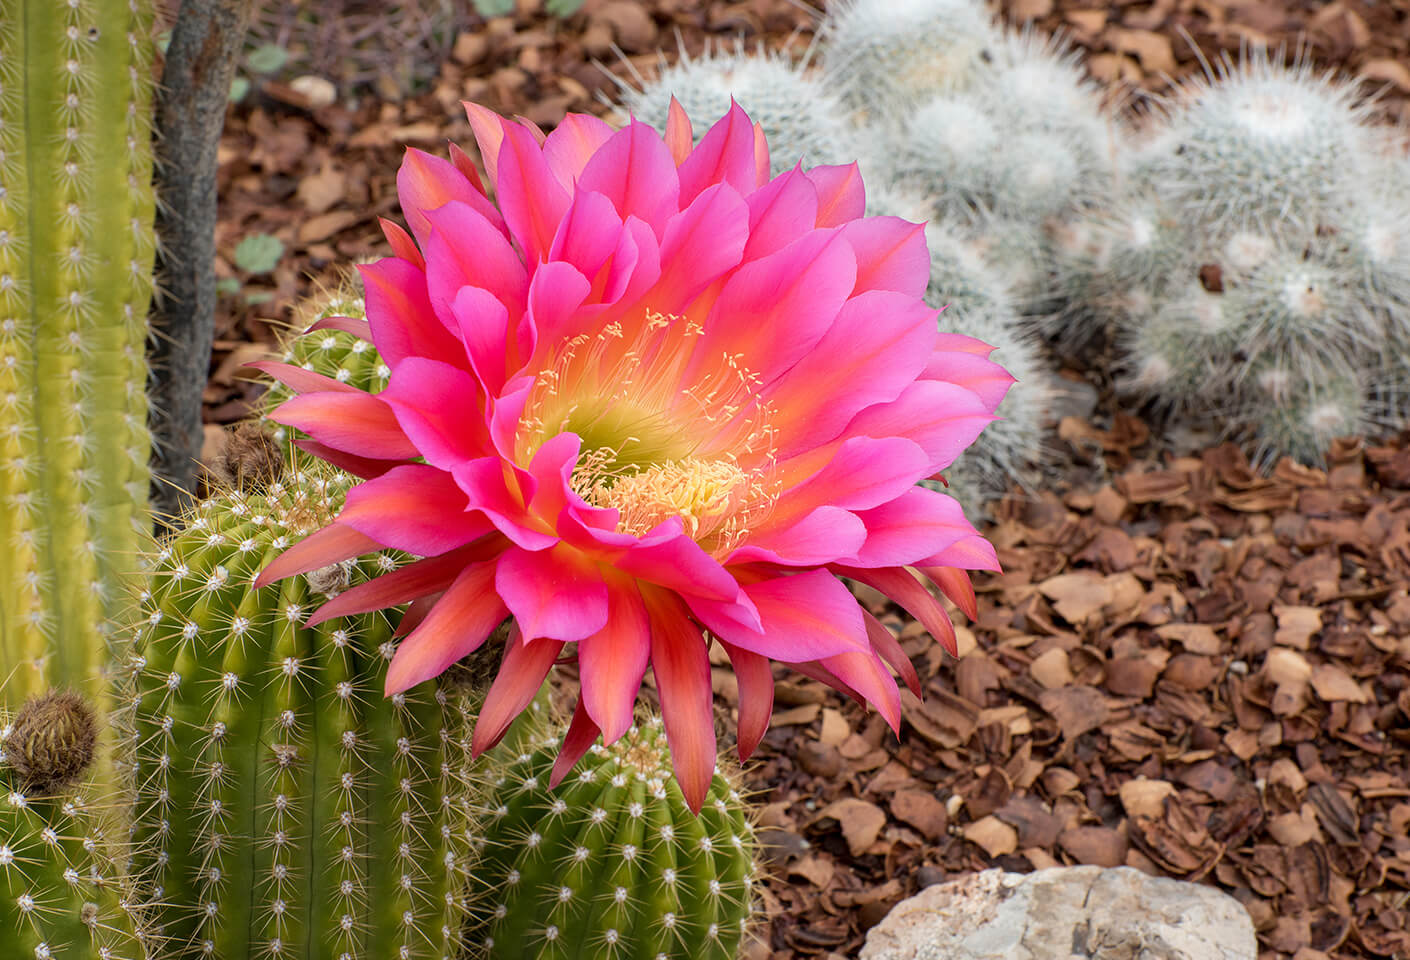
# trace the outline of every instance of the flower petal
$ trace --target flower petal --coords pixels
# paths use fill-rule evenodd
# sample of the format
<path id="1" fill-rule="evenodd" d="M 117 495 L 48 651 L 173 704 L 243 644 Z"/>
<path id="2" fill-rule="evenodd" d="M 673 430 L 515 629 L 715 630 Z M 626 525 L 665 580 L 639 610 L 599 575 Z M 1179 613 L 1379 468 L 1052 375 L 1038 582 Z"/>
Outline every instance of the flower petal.
<path id="1" fill-rule="evenodd" d="M 571 546 L 557 545 L 544 550 L 533 551 L 511 546 L 499 559 L 494 588 L 505 602 L 526 635 L 566 641 L 579 641 L 603 629 L 608 621 L 608 591 L 600 570 Z"/>
<path id="2" fill-rule="evenodd" d="M 488 221 L 503 230 L 503 222 L 499 212 L 481 191 L 477 190 L 451 162 L 414 148 L 407 148 L 403 161 L 396 178 L 398 195 L 403 213 L 418 243 L 424 246 L 430 234 L 431 226 L 426 214 L 452 201 L 463 202 L 475 209 Z"/>
<path id="3" fill-rule="evenodd" d="M 850 650 L 870 650 L 859 605 L 848 590 L 827 570 L 815 569 L 810 571 L 742 585 L 742 589 L 757 610 L 762 626 L 760 631 L 743 630 L 735 621 L 717 614 L 717 604 L 691 599 L 690 608 L 714 634 L 735 645 L 771 659 L 787 662 L 811 661 Z"/>
<path id="4" fill-rule="evenodd" d="M 854 162 L 846 165 L 820 165 L 807 170 L 806 174 L 817 188 L 818 199 L 817 228 L 839 226 L 863 216 L 865 212 L 865 191 L 858 164 Z"/>
<path id="5" fill-rule="evenodd" d="M 946 468 L 977 438 L 985 426 L 994 421 L 993 407 L 983 398 L 964 387 L 933 380 L 919 380 L 907 386 L 892 402 L 875 405 L 862 410 L 846 427 L 845 433 L 851 436 L 906 437 L 921 447 L 928 461 L 927 476 Z"/>
<path id="6" fill-rule="evenodd" d="M 472 754 L 477 757 L 500 741 L 516 717 L 532 702 L 563 647 L 563 641 L 546 638 L 524 640 L 517 626 L 511 629 L 499 671 L 487 694 L 476 721 L 471 740 Z"/>
<path id="7" fill-rule="evenodd" d="M 977 599 L 973 585 L 966 570 L 947 566 L 918 566 L 919 571 L 929 579 L 954 603 L 962 610 L 971 621 L 978 619 Z"/>
<path id="8" fill-rule="evenodd" d="M 282 579 L 321 568 L 382 549 L 382 543 L 337 521 L 316 531 L 284 551 L 261 570 L 252 585 L 259 588 Z"/>
<path id="9" fill-rule="evenodd" d="M 738 754 L 741 761 L 748 759 L 764 736 L 771 718 L 775 688 L 770 662 L 767 658 L 722 640 L 721 644 L 729 657 L 738 683 L 738 725 L 737 740 Z"/>
<path id="10" fill-rule="evenodd" d="M 425 284 L 429 303 L 447 330 L 459 329 L 452 308 L 458 292 L 465 286 L 483 288 L 515 316 L 522 311 L 528 286 L 528 273 L 509 241 L 481 216 L 464 203 L 452 202 L 427 215 L 434 229 L 425 247 L 427 266 Z M 423 356 L 440 356 L 430 351 L 419 351 Z"/>
<path id="11" fill-rule="evenodd" d="M 727 114 L 714 124 L 679 168 L 680 198 L 682 205 L 688 204 L 710 186 L 721 183 L 728 183 L 741 194 L 747 195 L 759 186 L 755 149 L 755 135 L 752 122 L 740 107 L 733 102 Z"/>
<path id="12" fill-rule="evenodd" d="M 338 522 L 373 538 L 383 545 L 421 556 L 434 556 L 475 541 L 494 529 L 489 522 L 471 509 L 465 494 L 447 473 L 427 465 L 410 464 L 396 467 L 379 477 L 366 481 L 350 490 Z"/>
<path id="13" fill-rule="evenodd" d="M 623 129 L 616 132 L 592 157 L 582 171 L 578 185 L 584 190 L 597 192 L 610 198 L 621 220 L 633 214 L 651 226 L 658 236 L 663 232 L 668 217 L 679 210 L 679 184 L 676 166 L 667 147 L 655 130 L 643 123 L 633 120 Z"/>
<path id="14" fill-rule="evenodd" d="M 824 564 L 855 555 L 865 542 L 867 533 L 865 524 L 852 512 L 829 505 L 821 505 L 791 524 L 750 533 L 746 541 L 729 555 L 728 562 L 765 561 L 791 566 L 808 566 Z"/>
<path id="15" fill-rule="evenodd" d="M 748 196 L 747 201 L 750 213 L 749 238 L 743 254 L 744 262 L 756 260 L 780 250 L 814 229 L 818 204 L 817 191 L 811 180 L 800 170 L 796 168 L 779 176 Z"/>
<path id="16" fill-rule="evenodd" d="M 548 135 L 543 144 L 543 156 L 558 182 L 565 190 L 571 192 L 589 161 L 610 138 L 614 132 L 610 126 L 599 118 L 584 114 L 569 113 Z"/>
<path id="17" fill-rule="evenodd" d="M 664 139 L 670 150 L 677 168 L 689 155 L 693 146 L 693 136 L 691 122 L 674 94 L 670 98 Z"/>
<path id="18" fill-rule="evenodd" d="M 278 381 L 297 394 L 322 391 L 363 394 L 358 388 L 322 374 L 292 364 L 269 360 L 247 362 L 243 365 L 257 370 Z"/>
<path id="19" fill-rule="evenodd" d="M 491 456 L 461 463 L 451 471 L 454 482 L 463 492 L 472 508 L 483 513 L 493 526 L 520 547 L 530 550 L 542 550 L 557 542 L 560 538 L 526 512 L 522 479 L 515 474 L 512 488 L 506 472 L 515 470 L 498 457 Z"/>
<path id="20" fill-rule="evenodd" d="M 572 768 L 589 750 L 601 732 L 595 722 L 590 717 L 582 697 L 580 696 L 559 753 L 551 770 L 549 781 L 549 789 L 556 789 Z"/>
<path id="21" fill-rule="evenodd" d="M 877 654 L 883 660 L 902 677 L 910 690 L 918 699 L 924 695 L 918 674 L 913 664 L 891 631 L 886 627 L 869 612 L 864 610 L 863 614 L 872 648 Z"/>
<path id="22" fill-rule="evenodd" d="M 918 299 L 925 293 L 929 282 L 931 264 L 923 226 L 895 217 L 868 217 L 845 224 L 840 230 L 855 252 L 857 259 L 857 273 L 854 294 L 869 290 L 890 290 Z"/>
<path id="23" fill-rule="evenodd" d="M 434 359 L 410 356 L 394 372 L 386 388 L 377 396 L 389 405 L 401 430 L 430 465 L 447 470 L 467 460 L 483 456 L 490 452 L 491 443 L 482 414 L 472 406 L 484 395 L 474 379 L 462 369 Z M 446 397 L 454 397 L 471 409 L 446 404 Z"/>
<path id="24" fill-rule="evenodd" d="M 424 270 L 424 260 L 412 237 L 398 224 L 386 218 L 379 218 L 379 223 L 395 257 L 408 261 L 418 268 Z"/>
<path id="25" fill-rule="evenodd" d="M 642 592 L 651 624 L 651 661 L 675 774 L 687 804 L 693 813 L 699 813 L 709 789 L 715 767 L 717 751 L 713 717 L 713 700 L 709 660 L 705 643 L 699 628 L 690 619 L 678 600 L 657 587 Z"/>
<path id="26" fill-rule="evenodd" d="M 506 606 L 492 590 L 496 565 L 493 561 L 470 564 L 464 567 L 422 621 L 398 645 L 386 675 L 385 695 L 391 696 L 441 674 L 455 661 L 479 648 L 508 613 Z"/>
<path id="27" fill-rule="evenodd" d="M 877 709 L 899 737 L 901 718 L 899 690 L 894 678 L 876 653 L 869 651 L 865 653 L 849 652 L 823 659 L 819 664 Z"/>
<path id="28" fill-rule="evenodd" d="M 980 354 L 946 349 L 942 345 L 932 354 L 923 373 L 924 379 L 946 382 L 962 387 L 980 396 L 990 411 L 996 409 L 1016 379 L 997 363 Z M 940 321 L 941 327 L 945 323 L 943 312 Z"/>
<path id="29" fill-rule="evenodd" d="M 542 149 L 528 130 L 515 124 L 506 124 L 498 161 L 496 184 L 497 194 L 504 217 L 512 235 L 524 252 L 526 262 L 535 265 L 547 259 L 556 227 L 569 203 L 569 195 L 554 176 L 544 157 Z"/>
<path id="30" fill-rule="evenodd" d="M 638 588 L 624 577 L 625 583 L 616 584 L 609 590 L 608 617 L 605 627 L 579 641 L 578 653 L 581 682 L 580 702 L 603 735 L 604 743 L 610 744 L 620 738 L 632 724 L 634 707 L 649 658 L 651 628 Z"/>
<path id="31" fill-rule="evenodd" d="M 679 314 L 704 290 L 740 262 L 748 237 L 749 210 L 743 196 L 728 184 L 718 184 L 703 191 L 683 210 L 671 218 L 661 241 L 660 252 L 661 274 L 652 292 L 651 301 L 655 308 L 666 314 Z"/>
<path id="32" fill-rule="evenodd" d="M 370 324 L 364 319 L 340 316 L 327 316 L 319 319 L 309 326 L 304 333 L 310 333 L 321 330 L 335 330 L 348 333 L 362 340 L 370 343 L 372 339 Z"/>
<path id="33" fill-rule="evenodd" d="M 502 550 L 505 544 L 501 537 L 484 539 L 438 556 L 420 559 L 347 589 L 323 604 L 305 623 L 311 627 L 336 617 L 349 616 L 398 605 L 446 590 L 467 564 L 487 559 Z"/>
<path id="34" fill-rule="evenodd" d="M 393 467 L 408 462 L 404 459 L 397 460 L 365 458 L 343 452 L 305 437 L 297 437 L 292 441 L 295 447 L 334 466 L 338 469 L 362 479 L 369 479 L 381 475 Z"/>
<path id="35" fill-rule="evenodd" d="M 852 578 L 875 588 L 898 603 L 914 616 L 951 655 L 957 655 L 956 635 L 951 620 L 942 606 L 904 567 L 862 569 L 839 566 L 835 568 L 839 574 Z"/>
<path id="36" fill-rule="evenodd" d="M 433 356 L 453 362 L 464 353 L 447 327 L 436 314 L 427 295 L 427 276 L 414 263 L 395 258 L 385 258 L 375 263 L 358 267 L 364 286 L 367 316 L 374 344 L 383 360 L 393 369 L 407 356 Z"/>
<path id="37" fill-rule="evenodd" d="M 856 566 L 871 568 L 917 564 L 961 541 L 978 535 L 957 501 L 952 497 L 924 487 L 913 487 L 885 504 L 857 513 L 867 528 L 867 540 L 851 562 Z"/>
<path id="38" fill-rule="evenodd" d="M 510 346 L 510 317 L 505 305 L 487 290 L 472 286 L 462 286 L 455 295 L 450 308 L 468 357 L 470 366 L 486 394 L 497 394 L 503 387 L 511 371 L 517 371 L 526 358 L 517 356 Z M 446 410 L 444 415 L 462 417 L 459 411 Z M 480 392 L 471 385 L 467 395 L 473 397 Z M 446 393 L 441 396 L 455 396 L 455 393 Z M 483 417 L 478 420 L 483 429 Z"/>
<path id="39" fill-rule="evenodd" d="M 401 428 L 390 406 L 378 397 L 360 392 L 318 391 L 296 396 L 280 404 L 269 416 L 276 422 L 302 430 L 325 445 L 370 459 L 409 459 L 420 453 Z"/>

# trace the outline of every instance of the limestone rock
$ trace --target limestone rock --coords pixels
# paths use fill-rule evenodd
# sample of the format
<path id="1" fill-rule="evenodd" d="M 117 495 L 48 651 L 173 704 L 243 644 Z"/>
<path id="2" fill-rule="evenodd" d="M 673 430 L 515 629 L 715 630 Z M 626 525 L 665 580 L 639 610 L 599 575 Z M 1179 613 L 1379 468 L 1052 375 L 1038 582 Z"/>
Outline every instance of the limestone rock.
<path id="1" fill-rule="evenodd" d="M 1154 878 L 1129 867 L 1080 866 L 1047 869 L 1026 875 L 990 870 L 932 886 L 896 906 L 868 935 L 859 960 L 1053 960 L 1079 957 L 1094 960 L 1255 960 L 1258 948 L 1252 923 L 1242 904 L 1212 887 L 1164 878 Z"/>

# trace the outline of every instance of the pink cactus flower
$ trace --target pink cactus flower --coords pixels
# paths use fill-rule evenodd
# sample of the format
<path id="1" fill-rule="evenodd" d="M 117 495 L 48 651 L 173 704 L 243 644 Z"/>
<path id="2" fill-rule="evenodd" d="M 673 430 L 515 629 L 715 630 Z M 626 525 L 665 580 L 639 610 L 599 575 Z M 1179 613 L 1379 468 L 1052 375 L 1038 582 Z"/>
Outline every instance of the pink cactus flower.
<path id="1" fill-rule="evenodd" d="M 566 653 L 576 655 L 581 695 L 554 775 L 560 779 L 600 735 L 609 743 L 627 731 L 646 669 L 652 669 L 679 782 L 693 809 L 702 805 L 716 757 L 708 644 L 718 642 L 739 678 L 738 752 L 747 757 L 763 737 L 772 711 L 774 660 L 874 705 L 896 730 L 902 717 L 895 672 L 919 695 L 919 677 L 891 633 L 855 601 L 839 576 L 874 586 L 907 609 L 953 653 L 955 631 L 923 576 L 972 617 L 976 606 L 966 569 L 998 569 L 995 552 L 950 497 L 916 484 L 939 473 L 980 433 L 1013 380 L 978 340 L 937 332 L 936 312 L 922 302 L 930 264 L 921 226 L 890 217 L 863 217 L 864 190 L 856 165 L 796 169 L 771 179 L 765 137 L 737 105 L 692 148 L 691 123 L 676 103 L 664 137 L 639 122 L 617 131 L 591 116 L 570 115 L 550 134 L 466 105 L 497 204 L 465 154 L 452 146 L 450 161 L 409 149 L 397 180 L 409 232 L 384 222 L 394 256 L 363 268 L 367 321 L 324 321 L 370 339 L 392 371 L 386 389 L 375 396 L 290 365 L 260 365 L 296 392 L 274 418 L 307 433 L 304 448 L 361 477 L 336 521 L 284 553 L 260 575 L 262 584 L 386 546 L 423 558 L 327 601 L 315 620 L 411 602 L 386 682 L 389 695 L 440 674 L 512 616 L 510 639 L 472 735 L 475 752 L 492 747 Z"/>

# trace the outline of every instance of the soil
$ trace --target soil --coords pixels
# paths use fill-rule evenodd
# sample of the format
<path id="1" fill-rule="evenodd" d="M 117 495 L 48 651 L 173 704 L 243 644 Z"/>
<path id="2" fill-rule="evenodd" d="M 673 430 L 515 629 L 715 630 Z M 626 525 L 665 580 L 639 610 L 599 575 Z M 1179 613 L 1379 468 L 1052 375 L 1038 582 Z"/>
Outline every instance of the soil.
<path id="1" fill-rule="evenodd" d="M 1410 957 L 1410 437 L 1341 441 L 1319 471 L 1284 462 L 1262 477 L 1229 445 L 1174 458 L 1137 417 L 1105 406 L 1089 421 L 1068 418 L 1053 427 L 1068 468 L 1050 490 L 997 503 L 989 530 L 1006 572 L 978 577 L 979 619 L 960 628 L 961 658 L 946 657 L 917 623 L 876 594 L 859 591 L 864 603 L 899 632 L 927 690 L 923 703 L 908 696 L 899 740 L 878 718 L 811 681 L 782 673 L 773 727 L 745 774 L 764 826 L 767 913 L 750 958 L 849 957 L 890 906 L 931 882 L 992 866 L 1023 872 L 1057 864 L 1118 864 L 1219 886 L 1246 905 L 1258 929 L 1261 959 Z M 675 55 L 734 40 L 803 52 L 818 13 L 790 0 L 719 2 L 593 0 L 563 21 L 522 0 L 517 15 L 483 22 L 463 3 L 451 28 L 410 19 L 381 44 L 360 6 L 346 0 L 347 21 L 302 28 L 265 5 L 256 39 L 286 45 L 294 58 L 279 75 L 251 75 L 252 91 L 230 110 L 220 156 L 219 274 L 226 280 L 204 409 L 213 452 L 222 428 L 250 414 L 261 390 L 239 368 L 272 350 L 280 329 L 298 323 L 300 299 L 345 282 L 347 264 L 387 254 L 376 218 L 398 216 L 394 180 L 402 149 L 472 141 L 458 101 L 467 98 L 550 127 L 568 110 L 607 114 L 615 86 Z M 1410 125 L 1410 2 L 1245 0 L 1005 0 L 1002 16 L 1062 31 L 1085 51 L 1089 71 L 1135 110 L 1244 44 L 1284 45 L 1320 67 L 1361 77 L 1378 89 L 1385 120 Z M 286 252 L 270 273 L 239 269 L 233 253 L 240 239 L 262 232 L 281 239 Z M 346 98 L 324 105 L 295 78 L 303 68 L 344 82 Z M 737 692 L 724 668 L 714 675 L 724 730 Z"/>

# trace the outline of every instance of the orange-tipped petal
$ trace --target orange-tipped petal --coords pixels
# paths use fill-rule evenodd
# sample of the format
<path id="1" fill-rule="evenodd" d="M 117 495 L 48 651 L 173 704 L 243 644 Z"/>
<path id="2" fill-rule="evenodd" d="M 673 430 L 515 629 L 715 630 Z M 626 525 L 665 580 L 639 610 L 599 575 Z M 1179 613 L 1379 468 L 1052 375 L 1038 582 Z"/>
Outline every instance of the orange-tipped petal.
<path id="1" fill-rule="evenodd" d="M 327 316 L 319 319 L 309 326 L 305 332 L 309 333 L 324 330 L 334 330 L 348 333 L 362 340 L 370 342 L 372 338 L 370 326 L 366 320 L 342 316 Z"/>
<path id="2" fill-rule="evenodd" d="M 824 658 L 820 664 L 877 709 L 898 736 L 901 722 L 899 691 L 894 679 L 886 669 L 885 664 L 873 653 L 859 653 L 849 652 L 832 657 Z"/>
<path id="3" fill-rule="evenodd" d="M 502 739 L 517 715 L 530 704 L 564 646 L 563 641 L 541 638 L 523 641 L 516 625 L 506 643 L 504 656 L 499 671 L 488 692 L 472 733 L 472 754 L 477 757 Z"/>
<path id="4" fill-rule="evenodd" d="M 334 617 L 353 615 L 398 605 L 444 590 L 452 583 L 466 565 L 484 559 L 482 546 L 477 542 L 439 556 L 418 560 L 344 591 L 321 606 L 306 623 L 311 627 Z"/>
<path id="5" fill-rule="evenodd" d="M 486 191 L 478 169 L 473 160 L 459 145 L 452 142 L 448 146 L 448 151 L 453 165 L 482 196 L 486 195 Z"/>
<path id="6" fill-rule="evenodd" d="M 640 595 L 633 581 L 625 578 L 615 578 L 609 585 L 607 623 L 602 629 L 581 640 L 578 649 L 581 684 L 580 703 L 603 733 L 605 744 L 614 742 L 629 729 L 633 721 L 633 710 L 649 657 L 650 645 L 650 627 Z"/>
<path id="7" fill-rule="evenodd" d="M 690 620 L 684 608 L 674 595 L 653 587 L 643 591 L 651 624 L 651 661 L 660 697 L 662 717 L 670 747 L 675 774 L 687 804 L 693 813 L 699 813 L 709 789 L 715 767 L 717 750 L 713 719 L 713 705 L 710 667 L 706 646 L 699 627 Z"/>
<path id="8" fill-rule="evenodd" d="M 738 753 L 741 761 L 751 756 L 767 730 L 771 717 L 774 694 L 774 681 L 769 659 L 760 655 L 721 641 L 729 657 L 738 682 Z"/>
<path id="9" fill-rule="evenodd" d="M 340 451 L 307 437 L 297 437 L 292 441 L 296 447 L 311 455 L 324 460 L 337 468 L 362 479 L 371 479 L 382 475 L 395 466 L 406 464 L 406 460 L 383 460 L 360 457 Z"/>
<path id="10" fill-rule="evenodd" d="M 303 430 L 323 444 L 370 459 L 410 459 L 422 453 L 408 438 L 400 426 L 392 410 L 383 400 L 355 389 L 350 392 L 319 390 L 301 394 L 282 403 L 270 417 L 277 422 Z"/>
<path id="11" fill-rule="evenodd" d="M 407 609 L 394 631 L 393 637 L 398 638 L 408 635 L 422 622 L 443 594 L 438 592 L 418 599 L 409 604 Z"/>
<path id="12" fill-rule="evenodd" d="M 884 661 L 901 676 L 908 688 L 918 698 L 923 698 L 923 693 L 918 674 L 913 664 L 891 632 L 870 613 L 863 610 L 869 638 L 873 648 Z"/>
<path id="13" fill-rule="evenodd" d="M 395 256 L 413 263 L 420 269 L 425 269 L 424 259 L 411 236 L 398 224 L 386 218 L 379 218 L 379 223 L 388 242 Z"/>
<path id="14" fill-rule="evenodd" d="M 381 549 L 382 544 L 365 535 L 336 522 L 315 532 L 282 553 L 263 569 L 253 583 L 258 588 L 291 576 L 304 573 Z"/>
<path id="15" fill-rule="evenodd" d="M 280 382 L 297 394 L 308 392 L 331 391 L 343 393 L 361 393 L 357 388 L 337 380 L 292 364 L 269 360 L 248 362 L 245 366 L 255 369 Z"/>
<path id="16" fill-rule="evenodd" d="M 505 134 L 505 125 L 503 119 L 493 111 L 480 105 L 464 100 L 461 105 L 466 109 L 468 119 L 480 150 L 483 165 L 492 184 L 498 182 L 497 169 L 499 153 Z"/>
<path id="17" fill-rule="evenodd" d="M 401 641 L 389 666 L 385 682 L 385 693 L 389 696 L 402 692 L 445 671 L 451 664 L 479 648 L 509 612 L 493 590 L 494 562 L 482 562 L 466 566 L 423 620 Z"/>
<path id="18" fill-rule="evenodd" d="M 755 173 L 758 184 L 762 185 L 769 180 L 770 166 L 770 153 L 765 133 L 761 124 L 756 120 L 753 125 L 754 137 L 754 147 Z"/>
<path id="19" fill-rule="evenodd" d="M 928 566 L 918 568 L 926 576 L 972 621 L 978 620 L 977 597 L 967 571 L 952 567 Z"/>
<path id="20" fill-rule="evenodd" d="M 693 145 L 693 136 L 691 123 L 684 109 L 673 94 L 669 105 L 665 136 L 664 139 L 678 168 L 689 155 Z"/>
<path id="21" fill-rule="evenodd" d="M 957 655 L 957 641 L 952 622 L 943 607 L 906 568 L 899 567 L 868 569 L 839 567 L 835 570 L 841 575 L 854 579 L 873 587 L 890 597 L 912 614 L 951 655 Z"/>
<path id="22" fill-rule="evenodd" d="M 559 754 L 554 763 L 549 780 L 550 789 L 556 788 L 597 739 L 600 731 L 589 715 L 581 698 L 577 704 Z"/>

